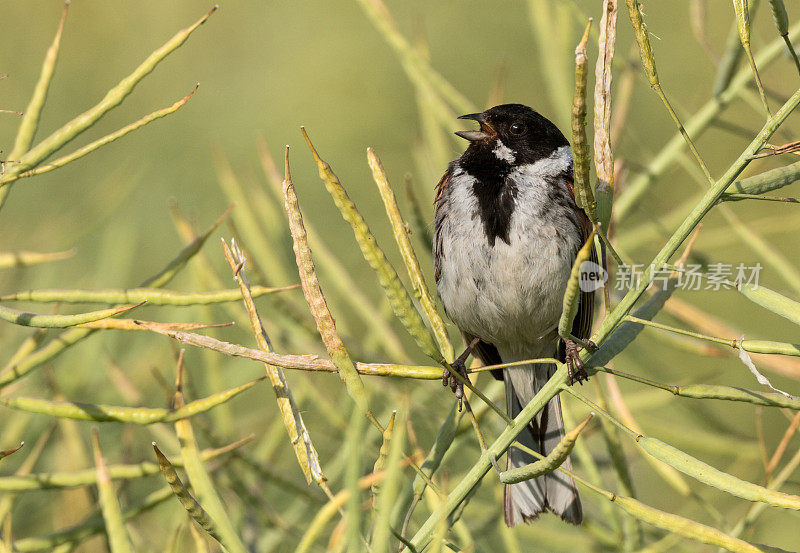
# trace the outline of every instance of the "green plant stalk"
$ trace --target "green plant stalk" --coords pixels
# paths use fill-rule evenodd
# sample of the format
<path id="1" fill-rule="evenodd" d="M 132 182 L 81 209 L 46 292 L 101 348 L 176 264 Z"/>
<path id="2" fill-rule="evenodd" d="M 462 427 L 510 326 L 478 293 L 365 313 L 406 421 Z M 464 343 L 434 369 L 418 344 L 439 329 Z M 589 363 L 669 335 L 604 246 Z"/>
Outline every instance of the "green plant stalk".
<path id="1" fill-rule="evenodd" d="M 21 342 L 17 349 L 0 370 L 0 375 L 5 374 L 12 367 L 18 363 L 24 358 L 35 350 L 41 343 L 44 339 L 46 334 L 46 329 L 37 329 Z"/>
<path id="2" fill-rule="evenodd" d="M 215 150 L 214 163 L 220 188 L 231 203 L 237 205 L 235 218 L 238 223 L 237 231 L 241 232 L 241 237 L 247 244 L 253 257 L 262 262 L 270 262 L 269 275 L 264 275 L 270 285 L 273 282 L 285 282 L 294 279 L 292 267 L 288 262 L 284 263 L 285 257 L 273 251 L 268 241 L 276 241 L 283 237 L 284 229 L 278 226 L 282 213 L 277 202 L 270 202 L 263 190 L 257 184 L 246 189 L 231 167 L 229 162 L 219 151 Z M 297 305 L 302 305 L 302 301 L 298 301 Z M 271 225 L 277 227 L 272 230 Z"/>
<path id="3" fill-rule="evenodd" d="M 171 281 L 177 273 L 181 271 L 186 264 L 198 253 L 210 236 L 217 228 L 229 215 L 235 206 L 231 204 L 207 230 L 182 249 L 180 253 L 160 272 L 142 282 L 139 287 L 161 288 Z"/>
<path id="4" fill-rule="evenodd" d="M 432 251 L 433 245 L 433 238 L 428 227 L 428 218 L 424 214 L 417 194 L 414 189 L 413 182 L 410 178 L 407 178 L 405 183 L 408 200 L 411 207 L 412 219 L 414 225 L 414 229 L 427 251 Z"/>
<path id="5" fill-rule="evenodd" d="M 40 314 L 22 311 L 2 306 L 0 306 L 0 318 L 16 325 L 43 328 L 65 328 L 91 322 L 102 320 L 131 310 L 146 303 L 143 301 L 134 305 L 127 305 L 119 307 L 78 314 L 68 315 L 50 315 Z"/>
<path id="6" fill-rule="evenodd" d="M 332 501 L 326 504 L 315 513 L 314 517 L 306 529 L 294 552 L 297 553 L 307 553 L 313 546 L 314 541 L 318 535 L 322 532 L 324 526 L 337 512 L 342 506 Z M 347 498 L 349 498 L 349 490 L 346 490 L 347 494 Z"/>
<path id="7" fill-rule="evenodd" d="M 600 346 L 599 350 L 593 354 L 589 363 L 594 366 L 601 366 L 609 363 L 613 358 L 627 347 L 639 334 L 643 328 L 641 323 L 625 322 L 623 316 L 623 321 L 612 335 L 604 342 Z M 671 278 L 665 287 L 658 290 L 636 312 L 635 319 L 646 320 L 652 319 L 661 310 L 676 288 L 677 280 Z"/>
<path id="8" fill-rule="evenodd" d="M 151 113 L 138 120 L 83 147 L 70 154 L 61 157 L 51 162 L 18 174 L 14 180 L 42 174 L 52 171 L 85 156 L 102 147 L 156 120 L 164 117 L 173 113 L 182 107 L 193 95 L 197 91 L 197 86 L 193 91 L 170 106 Z"/>
<path id="9" fill-rule="evenodd" d="M 376 273 L 395 314 L 423 352 L 438 363 L 447 363 L 437 348 L 435 341 L 394 269 L 379 246 L 368 226 L 329 165 L 319 155 L 310 140 L 306 131 L 302 129 L 306 141 L 317 164 L 319 174 L 342 216 L 350 225 L 365 259 Z"/>
<path id="10" fill-rule="evenodd" d="M 359 0 L 359 3 L 376 28 L 395 51 L 408 78 L 417 91 L 428 99 L 431 105 L 431 113 L 443 128 L 449 128 L 456 117 L 456 113 L 451 109 L 451 105 L 461 113 L 473 113 L 478 109 L 456 89 L 431 67 L 429 61 L 422 56 L 399 32 L 396 25 L 382 0 Z M 454 143 L 458 144 L 459 138 L 451 134 Z"/>
<path id="11" fill-rule="evenodd" d="M 382 434 L 382 440 L 378 456 L 373 466 L 373 473 L 383 471 L 386 465 L 386 460 L 389 454 L 389 448 L 394 432 L 396 415 L 397 411 L 395 409 L 391 414 L 388 422 Z M 380 491 L 381 483 L 375 482 L 370 489 L 372 497 L 372 504 L 373 516 L 376 508 L 376 498 Z"/>
<path id="12" fill-rule="evenodd" d="M 714 528 L 677 515 L 656 509 L 629 497 L 619 496 L 605 492 L 604 496 L 625 511 L 639 520 L 672 533 L 686 537 L 706 544 L 717 545 L 734 552 L 749 553 L 768 553 L 766 550 L 730 536 Z"/>
<path id="13" fill-rule="evenodd" d="M 0 186 L 7 183 L 19 174 L 40 164 L 43 160 L 90 127 L 109 111 L 117 106 L 133 91 L 134 87 L 156 67 L 160 62 L 184 43 L 192 33 L 210 17 L 216 10 L 216 6 L 192 25 L 180 31 L 153 53 L 129 75 L 108 91 L 103 99 L 96 105 L 64 125 L 21 156 L 17 163 L 10 167 L 0 180 Z"/>
<path id="14" fill-rule="evenodd" d="M 400 33 L 385 4 L 380 0 L 358 0 L 358 2 L 379 32 L 394 50 L 400 59 L 409 78 L 413 82 L 421 82 L 427 87 L 431 87 L 455 109 L 461 113 L 472 113 L 477 111 L 476 106 L 465 97 L 451 84 L 430 66 L 430 63 L 421 56 Z"/>
<path id="15" fill-rule="evenodd" d="M 345 541 L 347 545 L 347 551 L 357 551 L 361 549 L 361 498 L 359 482 L 364 446 L 365 419 L 361 410 L 356 405 L 352 412 L 345 438 L 344 447 L 346 451 L 347 463 L 345 471 L 345 484 L 349 495 L 345 508 Z"/>
<path id="16" fill-rule="evenodd" d="M 680 132 L 671 138 L 649 163 L 646 172 L 631 180 L 626 189 L 625 193 L 616 198 L 614 215 L 617 220 L 625 220 L 630 211 L 635 207 L 654 179 L 671 167 L 676 157 L 682 152 L 685 143 L 683 136 Z M 726 89 L 703 105 L 685 124 L 686 134 L 696 137 L 714 121 L 728 104 L 743 91 L 752 78 L 752 72 L 748 69 L 743 69 L 735 75 Z M 756 63 L 763 68 L 777 58 L 784 49 L 783 40 L 776 39 L 763 48 L 756 57 Z M 789 37 L 793 40 L 800 36 L 800 23 L 792 26 Z M 757 151 L 748 155 L 754 155 Z"/>
<path id="17" fill-rule="evenodd" d="M 169 461 L 158 448 L 155 442 L 152 443 L 153 447 L 157 457 L 160 469 L 172 492 L 178 499 L 192 519 L 212 537 L 224 546 L 224 541 L 220 536 L 214 521 L 187 489 L 179 477 L 176 471 Z"/>
<path id="18" fill-rule="evenodd" d="M 391 438 L 385 460 L 386 474 L 376 498 L 377 506 L 374 521 L 374 530 L 371 542 L 372 553 L 386 553 L 390 551 L 391 520 L 392 510 L 400 491 L 402 480 L 402 463 L 406 424 L 405 412 L 401 412 L 394 434 Z"/>
<path id="19" fill-rule="evenodd" d="M 772 117 L 767 100 L 763 85 L 758 72 L 757 65 L 753 57 L 750 42 L 750 14 L 748 4 L 748 0 L 733 0 L 733 5 L 737 21 L 737 26 L 741 43 L 747 57 L 754 76 L 761 100 L 768 117 Z"/>
<path id="20" fill-rule="evenodd" d="M 312 548 L 314 541 L 327 523 L 349 500 L 351 496 L 349 486 L 338 493 L 320 509 L 316 513 L 313 519 L 307 528 L 296 548 L 294 553 L 306 553 Z M 357 480 L 357 490 L 363 490 L 368 488 L 376 481 L 385 477 L 385 472 L 367 475 Z M 348 431 L 360 426 L 362 430 L 365 420 L 356 409 L 352 411 L 351 416 L 352 424 L 348 425 Z M 340 458 L 345 462 L 350 458 L 346 447 L 342 447 Z M 347 470 L 351 469 L 355 463 L 348 463 Z M 357 431 L 352 433 L 347 436 L 358 435 Z M 354 467 L 356 473 L 359 467 Z M 356 419 L 353 415 L 359 415 Z"/>
<path id="21" fill-rule="evenodd" d="M 585 211 L 591 221 L 596 223 L 595 202 L 589 179 L 590 166 L 586 130 L 586 108 L 587 64 L 586 45 L 591 27 L 591 19 L 586 27 L 582 38 L 575 50 L 575 84 L 571 115 L 572 139 L 571 143 L 574 173 L 574 188 L 576 204 Z"/>
<path id="22" fill-rule="evenodd" d="M 383 201 L 386 213 L 392 225 L 393 233 L 411 281 L 415 295 L 418 299 L 432 329 L 440 351 L 448 363 L 454 360 L 453 347 L 448 337 L 444 322 L 436 309 L 434 302 L 423 277 L 416 254 L 411 243 L 407 225 L 401 214 L 393 191 L 389 183 L 384 169 L 374 150 L 368 148 L 367 152 L 369 165 Z"/>
<path id="23" fill-rule="evenodd" d="M 110 553 L 133 553 L 133 548 L 126 531 L 119 503 L 107 468 L 101 454 L 97 430 L 95 429 L 92 435 L 93 446 L 97 477 L 98 496 L 108 538 Z"/>
<path id="24" fill-rule="evenodd" d="M 714 516 L 716 522 L 721 523 L 721 518 L 717 510 L 691 490 L 685 479 L 679 474 L 677 470 L 654 458 L 646 454 L 644 458 L 667 484 L 682 496 L 686 498 L 690 498 L 695 500 L 710 513 Z M 623 418 L 625 424 L 635 432 L 641 433 L 640 427 L 629 411 L 629 409 L 623 398 L 618 398 L 614 402 L 618 415 Z M 615 380 L 607 378 L 605 382 L 609 384 L 609 387 L 614 386 L 616 392 L 619 392 Z"/>
<path id="25" fill-rule="evenodd" d="M 28 454 L 14 473 L 14 477 L 24 477 L 29 476 L 44 452 L 46 447 L 49 443 L 55 429 L 55 425 L 49 425 L 44 432 L 41 433 L 33 445 L 29 450 Z M 0 501 L 0 522 L 5 523 L 10 520 L 9 515 L 12 511 L 17 495 L 14 493 L 9 493 L 4 495 Z"/>
<path id="26" fill-rule="evenodd" d="M 589 482 L 598 487 L 602 487 L 603 481 L 599 468 L 585 440 L 578 440 L 573 447 L 572 459 L 577 461 L 579 465 L 587 476 Z M 605 502 L 601 504 L 603 522 L 608 525 L 615 538 L 618 543 L 621 535 L 620 513 L 609 504 Z M 564 423 L 566 427 L 575 427 L 575 422 L 570 407 L 564 402 L 562 402 L 562 415 Z"/>
<path id="27" fill-rule="evenodd" d="M 599 405 L 595 404 L 568 386 L 562 386 L 563 390 L 587 405 L 592 411 L 601 414 L 600 427 L 605 446 L 611 460 L 611 464 L 622 492 L 631 497 L 635 497 L 635 491 L 628 460 L 625 456 L 620 437 L 620 432 L 631 435 L 632 431 L 614 417 L 608 412 L 607 403 L 600 381 L 596 379 L 595 383 Z M 621 526 L 623 547 L 627 552 L 640 547 L 642 539 L 642 528 L 634 517 L 623 517 Z"/>
<path id="28" fill-rule="evenodd" d="M 27 251 L 13 252 L 0 252 L 0 268 L 23 267 L 70 258 L 75 255 L 76 249 L 65 250 L 65 251 L 49 253 L 43 253 Z"/>
<path id="29" fill-rule="evenodd" d="M 729 201 L 752 200 L 768 201 L 788 203 L 800 203 L 800 199 L 796 198 L 764 196 L 749 194 L 734 194 L 724 193 L 720 201 Z"/>
<path id="30" fill-rule="evenodd" d="M 702 340 L 708 341 L 714 343 L 728 346 L 734 349 L 741 348 L 750 353 L 757 353 L 774 354 L 794 356 L 800 356 L 800 344 L 785 343 L 781 342 L 757 340 L 749 340 L 727 339 L 704 335 L 699 333 L 662 324 L 642 319 L 632 316 L 626 316 L 625 320 L 631 322 Z"/>
<path id="31" fill-rule="evenodd" d="M 97 481 L 96 469 L 86 469 L 72 472 L 35 473 L 22 476 L 0 476 L 0 491 L 7 492 L 23 492 L 33 490 L 42 490 L 61 489 L 95 485 Z M 112 480 L 131 480 L 160 473 L 159 464 L 146 461 L 138 464 L 108 465 L 109 475 Z M 200 452 L 201 461 L 208 461 L 218 457 L 252 440 L 253 435 L 242 440 L 221 448 L 206 449 Z M 183 466 L 183 460 L 176 459 L 170 462 L 174 466 Z"/>
<path id="32" fill-rule="evenodd" d="M 285 176 L 283 187 L 285 208 L 288 218 L 298 270 L 306 300 L 328 354 L 348 392 L 358 408 L 376 428 L 383 432 L 383 428 L 370 409 L 366 392 L 357 370 L 336 330 L 335 322 L 328 307 L 318 280 L 303 224 L 302 216 L 291 179 L 289 168 L 289 149 L 287 145 L 285 152 Z M 303 128 L 304 135 L 317 161 L 320 175 L 327 183 L 335 181 L 338 185 L 338 180 L 325 162 L 320 159 Z M 412 304 L 411 308 L 421 324 L 421 318 Z M 424 477 L 419 468 L 412 464 L 415 470 Z M 347 194 L 342 189 L 345 199 Z"/>
<path id="33" fill-rule="evenodd" d="M 791 261 L 739 218 L 729 206 L 723 203 L 725 195 L 716 209 L 726 220 L 733 231 L 755 252 L 761 255 L 762 259 L 788 283 L 789 283 L 796 292 L 800 293 L 800 274 Z M 699 186 L 704 190 L 706 184 L 698 181 Z"/>
<path id="34" fill-rule="evenodd" d="M 18 363 L 10 367 L 0 375 L 0 389 L 21 378 L 44 363 L 54 358 L 66 349 L 95 332 L 93 329 L 75 328 L 64 332 L 41 348 L 33 352 Z M 188 262 L 192 257 L 198 253 L 210 235 L 224 219 L 233 208 L 229 208 L 207 231 L 181 250 L 177 256 L 160 272 L 144 281 L 140 286 L 159 288 L 165 286 Z"/>
<path id="35" fill-rule="evenodd" d="M 464 414 L 464 411 L 459 412 L 454 404 L 439 428 L 436 438 L 420 468 L 430 480 L 440 466 L 445 454 L 453 444 L 459 424 Z M 421 499 L 427 484 L 426 480 L 417 475 L 409 486 L 401 493 L 394 510 L 392 517 L 393 525 L 397 528 L 402 521 L 404 516 L 407 521 L 414 512 L 409 507 L 413 501 L 415 505 Z"/>
<path id="36" fill-rule="evenodd" d="M 800 410 L 800 398 L 788 398 L 780 393 L 759 391 L 742 388 L 718 385 L 697 384 L 683 385 L 670 385 L 652 381 L 632 374 L 597 366 L 587 368 L 590 375 L 596 372 L 604 372 L 669 392 L 677 396 L 698 399 L 713 399 L 742 402 L 774 407 L 780 407 L 795 410 Z"/>
<path id="37" fill-rule="evenodd" d="M 764 172 L 753 176 L 738 180 L 729 186 L 721 200 L 725 200 L 726 194 L 740 192 L 755 194 L 762 194 L 791 184 L 800 179 L 800 162 Z M 654 237 L 652 230 L 653 222 L 650 221 L 633 229 L 619 240 L 626 249 L 634 249 Z M 665 215 L 658 219 L 658 223 L 663 226 L 671 226 L 680 222 L 680 214 L 683 213 L 698 201 L 699 196 L 684 201 Z M 708 241 L 710 233 L 704 233 L 705 241 Z M 781 230 L 785 229 L 785 224 L 781 226 Z M 727 236 L 730 234 L 726 229 Z M 763 223 L 759 226 L 764 227 Z"/>
<path id="38" fill-rule="evenodd" d="M 739 65 L 744 51 L 741 45 L 736 21 L 734 21 L 726 37 L 725 42 L 724 50 L 721 56 L 717 69 L 712 90 L 712 95 L 716 97 L 722 93 L 728 88 L 735 73 Z M 751 11 L 754 15 L 760 0 L 753 0 L 751 6 Z"/>
<path id="39" fill-rule="evenodd" d="M 754 523 L 757 518 L 764 512 L 768 505 L 765 503 L 754 503 L 750 508 L 743 518 L 731 529 L 730 534 L 733 536 L 738 536 Z M 777 489 L 791 476 L 800 464 L 800 448 L 787 463 L 784 467 L 768 485 L 769 489 Z"/>
<path id="40" fill-rule="evenodd" d="M 44 536 L 32 537 L 19 539 L 13 542 L 13 550 L 22 553 L 33 553 L 43 551 L 53 552 L 57 546 L 68 545 L 75 546 L 90 537 L 98 534 L 104 530 L 105 525 L 101 516 L 94 515 L 89 517 L 86 521 L 52 533 Z M 122 514 L 123 521 L 128 521 L 143 513 L 148 511 L 167 501 L 173 494 L 169 487 L 165 487 L 149 494 L 137 505 L 126 510 Z"/>
<path id="41" fill-rule="evenodd" d="M 709 336 L 700 333 L 682 329 L 644 319 L 634 316 L 629 315 L 624 318 L 624 321 L 668 331 L 686 336 L 690 336 L 697 339 L 707 341 L 718 344 L 727 345 L 736 349 L 738 341 L 734 339 L 726 339 Z"/>
<path id="42" fill-rule="evenodd" d="M 58 355 L 63 351 L 93 333 L 94 329 L 74 328 L 63 332 L 55 339 L 50 340 L 48 343 L 21 359 L 14 365 L 7 366 L 0 376 L 0 389 L 25 376 L 30 372 Z"/>
<path id="43" fill-rule="evenodd" d="M 147 302 L 148 306 L 155 305 L 188 306 L 233 302 L 241 300 L 241 294 L 238 289 L 234 289 L 204 292 L 182 292 L 152 288 L 132 288 L 125 289 L 78 290 L 58 289 L 49 289 L 33 290 L 0 296 L 0 301 L 24 301 L 46 303 L 91 303 L 114 304 Z M 251 286 L 251 293 L 254 298 L 270 294 L 299 289 L 299 284 L 279 287 Z"/>
<path id="44" fill-rule="evenodd" d="M 184 418 L 175 421 L 175 430 L 180 443 L 181 455 L 188 478 L 199 499 L 200 503 L 213 520 L 222 546 L 230 553 L 249 553 L 238 535 L 228 514 L 227 509 L 218 495 L 210 476 L 205 467 L 196 442 L 193 429 L 189 419 Z M 185 405 L 182 391 L 179 387 L 174 396 L 173 404 L 178 410 Z M 160 456 L 159 465 L 162 458 L 166 461 L 166 457 Z"/>
<path id="45" fill-rule="evenodd" d="M 713 184 L 714 180 L 706 164 L 666 96 L 658 77 L 655 59 L 650 45 L 648 31 L 643 19 L 641 5 L 638 0 L 626 0 L 629 15 L 639 49 L 642 63 L 651 86 L 661 100 L 678 129 L 679 133 L 685 141 L 708 181 Z"/>
<path id="46" fill-rule="evenodd" d="M 375 304 L 370 300 L 353 278 L 338 256 L 330 250 L 308 220 L 304 221 L 319 271 L 328 275 L 328 281 L 336 288 L 337 298 L 349 304 L 353 310 L 357 313 L 365 325 L 371 328 L 371 335 L 365 337 L 364 346 L 371 342 L 377 345 L 387 356 L 401 363 L 409 363 L 411 360 L 395 329 L 390 324 L 391 320 L 382 316 L 376 317 L 375 314 L 383 308 Z"/>
<path id="47" fill-rule="evenodd" d="M 193 401 L 178 409 L 173 410 L 161 408 L 129 407 L 93 404 L 78 402 L 65 402 L 26 397 L 8 398 L 0 399 L 0 403 L 10 408 L 22 411 L 47 415 L 55 417 L 98 422 L 119 422 L 143 425 L 171 422 L 206 412 L 219 405 L 223 404 L 262 381 L 265 376 L 241 386 L 230 389 Z"/>
<path id="48" fill-rule="evenodd" d="M 312 344 L 311 338 L 316 336 L 315 329 L 309 328 L 309 324 L 303 324 L 294 317 L 295 312 L 294 304 L 281 301 L 281 295 L 275 296 L 278 307 L 275 313 L 276 317 L 275 325 L 282 324 L 294 338 L 293 342 L 305 349 L 310 348 Z M 197 256 L 197 261 L 200 266 L 195 274 L 204 287 L 209 288 L 221 289 L 225 285 L 222 279 L 216 272 L 207 255 L 201 251 Z M 173 223 L 184 243 L 188 244 L 193 242 L 196 236 L 190 224 L 180 213 L 175 206 L 172 206 L 171 212 Z M 248 322 L 247 318 L 243 316 L 242 311 L 230 305 L 222 304 L 226 312 L 239 324 L 245 326 Z"/>
<path id="49" fill-rule="evenodd" d="M 528 0 L 526 3 L 529 23 L 536 49 L 530 55 L 535 57 L 542 73 L 549 76 L 541 84 L 547 95 L 553 115 L 552 119 L 560 129 L 569 125 L 569 121 L 566 117 L 571 90 L 571 73 L 568 69 L 571 60 L 569 53 L 571 49 L 576 19 L 583 28 L 586 19 L 584 15 L 579 13 L 571 3 L 553 2 L 546 0 Z"/>

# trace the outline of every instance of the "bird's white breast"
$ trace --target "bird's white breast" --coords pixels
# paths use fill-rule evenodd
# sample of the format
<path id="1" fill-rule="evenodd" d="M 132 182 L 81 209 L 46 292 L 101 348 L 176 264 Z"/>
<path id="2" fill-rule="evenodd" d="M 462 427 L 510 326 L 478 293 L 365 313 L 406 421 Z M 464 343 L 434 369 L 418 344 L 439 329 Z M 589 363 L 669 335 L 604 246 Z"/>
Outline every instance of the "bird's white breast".
<path id="1" fill-rule="evenodd" d="M 448 315 L 462 330 L 498 346 L 527 343 L 534 347 L 550 334 L 557 324 L 560 315 L 564 290 L 581 238 L 574 214 L 568 206 L 572 201 L 566 186 L 552 181 L 572 165 L 568 148 L 558 150 L 551 156 L 536 163 L 517 167 L 508 177 L 518 187 L 509 229 L 509 243 L 497 238 L 492 245 L 487 239 L 473 187 L 476 179 L 456 166 L 448 184 L 447 211 L 440 224 L 441 255 L 438 291 Z"/>

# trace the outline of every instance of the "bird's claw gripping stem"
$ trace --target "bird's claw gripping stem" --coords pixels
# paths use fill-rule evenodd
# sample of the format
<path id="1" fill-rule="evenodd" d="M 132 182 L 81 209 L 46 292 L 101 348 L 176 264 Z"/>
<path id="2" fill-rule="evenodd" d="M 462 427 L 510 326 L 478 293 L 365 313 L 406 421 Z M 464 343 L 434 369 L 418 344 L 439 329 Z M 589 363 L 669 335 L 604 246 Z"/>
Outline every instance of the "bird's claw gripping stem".
<path id="1" fill-rule="evenodd" d="M 565 339 L 565 362 L 567 366 L 570 386 L 577 382 L 583 385 L 583 381 L 588 381 L 588 376 L 583 363 L 579 356 L 580 352 L 583 348 L 570 339 Z M 596 351 L 598 348 L 593 342 L 589 341 L 587 343 L 591 351 Z"/>
<path id="2" fill-rule="evenodd" d="M 442 382 L 443 386 L 449 386 L 454 393 L 458 401 L 458 410 L 461 411 L 463 407 L 464 385 L 462 381 L 452 374 L 456 371 L 466 381 L 467 377 L 466 360 L 469 356 L 474 346 L 478 343 L 479 339 L 476 337 L 450 366 L 443 369 Z"/>

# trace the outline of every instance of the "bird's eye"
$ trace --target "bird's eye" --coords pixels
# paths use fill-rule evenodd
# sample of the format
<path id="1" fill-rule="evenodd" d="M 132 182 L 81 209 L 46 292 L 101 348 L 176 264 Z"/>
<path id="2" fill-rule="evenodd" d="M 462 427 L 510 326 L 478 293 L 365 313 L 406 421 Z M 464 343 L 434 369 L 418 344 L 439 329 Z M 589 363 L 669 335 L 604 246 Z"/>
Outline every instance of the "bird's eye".
<path id="1" fill-rule="evenodd" d="M 520 123 L 516 123 L 512 125 L 511 124 L 510 130 L 511 134 L 516 136 L 520 136 L 526 132 L 526 128 L 524 124 Z"/>

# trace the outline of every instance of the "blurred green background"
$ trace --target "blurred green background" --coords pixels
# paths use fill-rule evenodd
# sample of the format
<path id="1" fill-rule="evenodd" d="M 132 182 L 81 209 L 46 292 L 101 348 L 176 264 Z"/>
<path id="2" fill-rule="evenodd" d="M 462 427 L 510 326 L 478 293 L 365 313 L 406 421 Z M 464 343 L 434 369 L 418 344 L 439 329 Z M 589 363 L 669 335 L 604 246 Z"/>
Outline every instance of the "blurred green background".
<path id="1" fill-rule="evenodd" d="M 199 92 L 182 109 L 58 171 L 17 182 L 0 216 L 0 251 L 77 249 L 72 258 L 52 264 L 0 271 L 0 293 L 44 287 L 73 288 L 133 287 L 167 263 L 183 245 L 170 220 L 170 200 L 202 230 L 230 204 L 219 185 L 218 172 L 224 157 L 246 186 L 265 186 L 255 141 L 262 135 L 277 158 L 283 144 L 291 145 L 294 181 L 304 213 L 368 297 L 380 307 L 383 294 L 318 177 L 298 128 L 305 125 L 322 156 L 331 164 L 398 269 L 402 268 L 364 154 L 368 145 L 379 153 L 404 209 L 403 179 L 410 174 L 429 218 L 434 184 L 445 167 L 413 156 L 422 141 L 419 105 L 400 62 L 355 2 L 244 2 L 230 1 L 136 88 L 126 101 L 77 140 L 82 145 L 185 95 L 199 82 Z M 433 66 L 478 106 L 483 106 L 501 74 L 505 101 L 527 103 L 568 130 L 574 50 L 587 15 L 599 20 L 601 2 L 577 1 L 574 19 L 555 30 L 546 52 L 535 38 L 535 2 L 460 2 L 386 1 L 404 36 L 427 46 Z M 211 7 L 198 2 L 77 2 L 70 7 L 59 60 L 37 138 L 42 138 L 93 104 L 153 50 Z M 12 390 L 25 395 L 50 398 L 56 388 L 73 400 L 120 404 L 131 403 L 114 384 L 113 363 L 140 389 L 142 405 L 161 406 L 165 397 L 150 369 L 173 378 L 173 344 L 163 337 L 106 332 L 76 346 Z M 744 479 L 759 482 L 763 474 L 753 405 L 692 401 L 621 382 L 631 408 L 646 431 Z M 661 80 L 681 117 L 687 118 L 710 97 L 717 66 L 699 45 L 691 28 L 691 2 L 646 2 L 646 13 Z M 3 21 L 0 108 L 24 110 L 60 16 L 59 1 L 3 2 Z M 626 13 L 620 9 L 615 79 L 633 62 L 636 76 L 627 123 L 614 147 L 615 158 L 625 161 L 628 179 L 642 170 L 676 130 L 642 76 Z M 745 366 L 728 354 L 713 358 L 682 351 L 647 330 L 617 362 L 617 367 L 668 383 L 719 383 L 757 388 Z M 334 410 L 346 411 L 349 401 L 336 376 L 288 373 L 324 464 L 335 457 L 343 431 L 330 417 Z M 422 448 L 428 448 L 453 399 L 434 382 L 367 379 L 369 388 L 386 400 L 383 415 L 407 402 Z M 729 292 L 679 292 L 679 297 L 719 317 L 747 337 L 799 342 L 797 328 Z M 92 498 L 43 491 L 19 498 L 13 519 L 16 537 L 46 532 L 88 514 Z M 792 204 L 738 202 L 731 209 L 795 265 L 800 267 L 800 211 Z M 757 105 L 737 99 L 720 118 L 749 132 L 749 136 L 713 126 L 696 141 L 716 177 L 731 163 L 764 122 Z M 643 225 L 684 202 L 700 188 L 677 162 L 656 182 L 636 211 L 614 229 L 624 250 L 625 232 L 643 233 Z M 231 439 L 254 431 L 262 439 L 277 414 L 270 389 L 260 387 L 206 418 L 221 435 Z M 186 354 L 196 397 L 262 375 L 259 365 L 190 349 Z M 696 245 L 697 261 L 755 264 L 761 254 L 742 245 L 717 212 L 710 215 Z M 593 546 L 579 532 L 550 518 L 516 531 L 525 551 L 581 551 Z M 630 455 L 636 490 L 646 504 L 700 518 L 707 515 L 667 488 L 635 452 Z M 147 430 L 106 423 L 100 434 L 109 462 L 135 462 L 152 458 Z M 496 537 L 500 486 L 490 476 L 465 516 L 474 530 L 478 550 L 491 551 Z M 760 520 L 751 539 L 790 549 L 800 547 L 794 517 L 771 508 Z M 285 435 L 278 431 L 254 449 L 256 457 L 294 483 L 302 480 Z M 356 341 L 366 326 L 340 299 L 331 298 L 334 314 L 360 360 L 400 361 Z M 140 541 L 155 548 L 183 514 L 175 501 L 135 526 Z M 730 2 L 709 2 L 705 22 L 712 49 L 720 55 L 734 20 Z M 136 316 L 164 321 L 230 321 L 222 309 L 167 309 L 143 308 Z M 73 469 L 88 466 L 58 433 L 36 470 Z M 783 57 L 761 74 L 777 99 L 793 93 L 799 81 L 789 58 Z M 287 490 L 253 479 L 249 491 L 291 520 Z M 0 428 L 19 420 L 21 438 L 31 443 L 51 421 L 43 416 L 21 416 L 2 410 Z M 693 481 L 689 484 L 735 522 L 748 505 Z M 753 23 L 754 50 L 777 37 L 767 7 L 762 7 Z M 765 440 L 771 453 L 786 428 L 786 417 L 778 411 L 764 411 Z M 444 469 L 454 480 L 479 452 L 471 435 Z M 4 363 L 27 333 L 6 324 L 0 325 L 0 347 Z M 17 115 L 0 114 L 0 146 L 7 155 L 18 124 Z M 646 262 L 663 242 L 657 235 L 624 251 L 638 262 Z M 201 283 L 194 261 L 168 288 L 195 291 Z M 278 352 L 322 353 L 321 346 L 305 342 L 313 351 L 296 351 L 303 341 L 281 334 L 273 337 Z M 797 293 L 770 268 L 762 270 L 761 283 L 797 299 Z M 263 524 L 241 498 L 226 494 L 239 518 L 258 528 Z M 253 347 L 249 328 L 215 330 L 210 334 Z M 231 287 L 216 233 L 205 252 Z M 162 484 L 155 480 L 122 487 L 123 503 Z M 800 120 L 794 115 L 773 142 L 797 140 Z M 414 362 L 427 362 L 398 324 L 392 323 Z M 797 393 L 797 380 L 764 369 L 776 386 Z M 278 551 L 290 550 L 297 537 L 273 528 Z M 603 468 L 608 456 L 598 435 L 587 439 Z M 566 75 L 569 87 L 556 103 L 547 88 Z M 755 174 L 788 161 L 771 159 L 754 162 L 746 174 Z M 291 262 L 288 232 L 273 255 Z M 2 474 L 12 474 L 23 457 L 3 460 Z M 562 76 L 550 74 L 545 58 L 561 61 Z M 590 66 L 593 75 L 597 36 L 590 40 Z M 78 423 L 78 431 L 87 444 L 90 423 Z M 264 320 L 276 304 L 259 300 Z M 430 256 L 420 251 L 424 269 L 432 276 Z M 253 259 L 269 274 L 273 259 Z M 589 517 L 601 516 L 595 504 L 586 500 Z M 323 290 L 331 289 L 331 275 L 321 274 Z M 448 138 L 451 159 L 462 152 Z M 796 477 L 784 489 L 800 493 Z M 51 306 L 23 304 L 43 313 Z M 486 424 L 492 434 L 499 428 L 496 420 Z M 103 550 L 96 539 L 85 550 Z M 800 11 L 789 2 L 792 22 Z M 566 537 L 553 543 L 554 528 Z M 780 195 L 797 195 L 795 184 Z M 308 518 L 293 522 L 302 531 Z M 55 499 L 71 505 L 66 513 Z M 578 415 L 584 409 L 567 401 Z"/>

